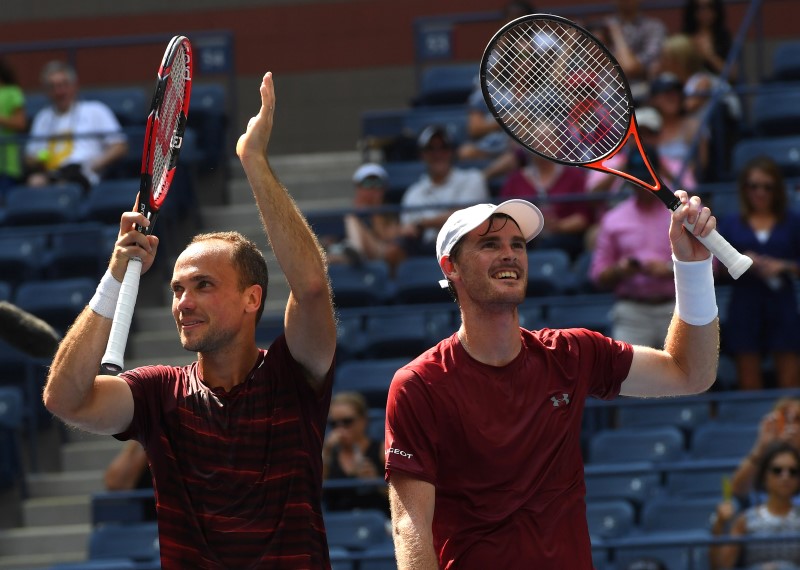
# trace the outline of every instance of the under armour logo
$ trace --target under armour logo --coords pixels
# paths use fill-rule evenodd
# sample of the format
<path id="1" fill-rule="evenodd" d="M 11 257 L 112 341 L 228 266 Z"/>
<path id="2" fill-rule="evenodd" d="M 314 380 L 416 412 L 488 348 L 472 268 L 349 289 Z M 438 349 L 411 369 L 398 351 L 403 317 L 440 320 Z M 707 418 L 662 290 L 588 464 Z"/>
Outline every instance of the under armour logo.
<path id="1" fill-rule="evenodd" d="M 565 406 L 570 403 L 569 394 L 563 393 L 561 398 L 554 396 L 550 398 L 553 404 L 553 407 L 559 407 L 563 405 Z"/>

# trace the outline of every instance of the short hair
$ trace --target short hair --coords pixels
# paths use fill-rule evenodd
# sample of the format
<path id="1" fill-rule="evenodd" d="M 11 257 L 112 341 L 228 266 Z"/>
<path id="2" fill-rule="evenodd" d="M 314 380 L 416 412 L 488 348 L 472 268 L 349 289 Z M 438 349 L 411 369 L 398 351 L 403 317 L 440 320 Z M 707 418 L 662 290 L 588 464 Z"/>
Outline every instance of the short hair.
<path id="1" fill-rule="evenodd" d="M 40 75 L 40 81 L 45 87 L 49 77 L 56 73 L 64 73 L 70 81 L 72 83 L 77 82 L 77 74 L 74 68 L 67 63 L 59 60 L 54 60 L 47 63 L 43 68 Z"/>
<path id="2" fill-rule="evenodd" d="M 343 391 L 334 394 L 331 400 L 331 405 L 338 404 L 344 404 L 352 406 L 355 410 L 357 415 L 362 418 L 366 418 L 368 414 L 368 408 L 365 397 L 361 393 L 354 391 Z"/>
<path id="3" fill-rule="evenodd" d="M 266 302 L 268 283 L 268 270 L 263 253 L 254 242 L 248 239 L 239 232 L 231 231 L 223 231 L 221 232 L 211 232 L 198 234 L 190 241 L 189 245 L 217 240 L 229 244 L 233 250 L 231 260 L 239 275 L 238 285 L 241 291 L 254 284 L 261 286 L 262 290 L 261 304 L 256 315 L 256 324 L 260 321 Z"/>
<path id="4" fill-rule="evenodd" d="M 776 456 L 788 453 L 793 456 L 798 468 L 800 468 L 800 452 L 791 444 L 782 440 L 777 440 L 769 444 L 766 450 L 763 454 L 757 470 L 755 481 L 755 490 L 763 492 L 767 491 L 765 486 L 766 477 L 772 462 Z M 796 495 L 800 490 L 800 484 L 795 491 Z M 800 477 L 796 480 L 800 481 Z"/>

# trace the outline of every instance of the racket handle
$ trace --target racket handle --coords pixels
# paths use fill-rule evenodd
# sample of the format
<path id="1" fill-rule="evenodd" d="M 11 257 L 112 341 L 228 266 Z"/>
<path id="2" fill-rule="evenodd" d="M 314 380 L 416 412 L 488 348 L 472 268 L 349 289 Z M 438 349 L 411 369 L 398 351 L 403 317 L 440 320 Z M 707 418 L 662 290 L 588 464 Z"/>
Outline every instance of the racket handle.
<path id="1" fill-rule="evenodd" d="M 695 236 L 706 248 L 724 264 L 733 278 L 738 279 L 751 266 L 753 262 L 751 258 L 738 252 L 718 231 L 714 230 L 707 237 Z M 694 225 L 684 221 L 684 226 L 692 232 L 694 228 Z"/>
<path id="2" fill-rule="evenodd" d="M 102 359 L 102 367 L 117 374 L 123 370 L 124 362 L 124 355 L 138 293 L 142 266 L 141 260 L 133 257 L 129 262 L 121 287 L 105 353 Z"/>

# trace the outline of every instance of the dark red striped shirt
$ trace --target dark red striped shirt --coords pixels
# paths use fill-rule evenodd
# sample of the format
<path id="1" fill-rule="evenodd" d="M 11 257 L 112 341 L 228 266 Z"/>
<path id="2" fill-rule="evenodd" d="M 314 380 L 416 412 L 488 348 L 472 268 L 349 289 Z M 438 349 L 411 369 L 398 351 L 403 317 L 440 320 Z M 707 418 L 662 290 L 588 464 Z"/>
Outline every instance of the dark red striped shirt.
<path id="1" fill-rule="evenodd" d="M 136 439 L 145 446 L 155 483 L 162 568 L 203 569 L 330 569 L 327 543 L 321 510 L 322 461 L 321 451 L 332 386 L 333 366 L 320 393 L 315 393 L 305 380 L 302 368 L 293 358 L 282 335 L 262 355 L 247 380 L 228 391 L 208 388 L 201 380 L 197 362 L 184 367 L 146 366 L 121 374 L 132 390 L 135 404 L 133 424 L 117 439 Z"/>

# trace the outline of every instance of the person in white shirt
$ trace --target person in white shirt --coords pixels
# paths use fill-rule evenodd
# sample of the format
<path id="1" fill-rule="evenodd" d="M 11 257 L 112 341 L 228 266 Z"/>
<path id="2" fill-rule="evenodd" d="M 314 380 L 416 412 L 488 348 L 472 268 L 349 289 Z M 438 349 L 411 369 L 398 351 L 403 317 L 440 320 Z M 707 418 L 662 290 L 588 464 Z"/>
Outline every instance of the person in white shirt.
<path id="1" fill-rule="evenodd" d="M 489 199 L 488 187 L 482 172 L 476 168 L 459 168 L 454 165 L 455 146 L 446 128 L 440 125 L 430 125 L 423 130 L 417 139 L 422 159 L 426 165 L 426 173 L 406 190 L 401 201 L 402 211 L 400 232 L 403 238 L 403 246 L 408 255 L 423 255 L 433 252 L 437 233 L 451 213 L 463 206 L 483 202 Z"/>
<path id="2" fill-rule="evenodd" d="M 25 148 L 25 161 L 28 172 L 26 180 L 27 185 L 37 187 L 62 182 L 77 182 L 86 190 L 99 181 L 104 170 L 125 155 L 128 147 L 126 137 L 115 115 L 104 103 L 97 101 L 78 101 L 78 76 L 72 67 L 62 61 L 52 61 L 45 66 L 41 75 L 42 85 L 52 103 L 35 114 L 31 128 L 30 139 Z"/>

